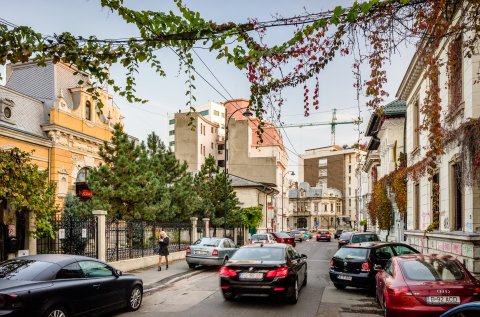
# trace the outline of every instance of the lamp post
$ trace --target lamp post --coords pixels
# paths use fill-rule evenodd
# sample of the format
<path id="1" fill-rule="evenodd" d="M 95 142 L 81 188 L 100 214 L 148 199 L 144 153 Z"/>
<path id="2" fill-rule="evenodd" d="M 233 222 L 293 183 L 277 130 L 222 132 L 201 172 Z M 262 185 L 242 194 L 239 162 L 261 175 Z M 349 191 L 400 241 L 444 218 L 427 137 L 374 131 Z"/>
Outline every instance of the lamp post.
<path id="1" fill-rule="evenodd" d="M 232 118 L 234 114 L 241 110 L 246 109 L 244 113 L 243 114 L 244 117 L 248 118 L 252 116 L 253 116 L 253 114 L 249 109 L 249 107 L 242 107 L 244 108 L 239 108 L 237 109 L 226 118 L 225 133 L 225 138 L 224 161 L 224 177 L 225 175 L 224 182 L 224 237 L 226 237 L 227 222 L 227 218 L 228 206 L 227 202 L 228 176 L 228 170 L 227 166 L 228 152 L 227 144 L 228 140 L 229 122 L 231 118 Z"/>
<path id="2" fill-rule="evenodd" d="M 282 174 L 282 196 L 281 194 L 282 203 L 281 207 L 282 213 L 281 222 L 282 220 L 282 225 L 281 227 L 283 232 L 284 228 L 284 179 L 287 174 L 292 174 L 290 175 L 295 176 L 295 173 L 292 171 L 288 171 Z"/>

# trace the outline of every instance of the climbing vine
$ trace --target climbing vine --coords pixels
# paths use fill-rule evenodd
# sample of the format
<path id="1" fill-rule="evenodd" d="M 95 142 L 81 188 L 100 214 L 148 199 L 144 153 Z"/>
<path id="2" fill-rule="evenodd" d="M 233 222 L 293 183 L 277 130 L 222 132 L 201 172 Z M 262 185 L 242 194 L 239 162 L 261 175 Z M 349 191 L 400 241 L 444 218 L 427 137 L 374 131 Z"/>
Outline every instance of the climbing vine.
<path id="1" fill-rule="evenodd" d="M 371 220 L 373 224 L 378 224 L 379 229 L 384 230 L 390 229 L 392 222 L 393 212 L 392 205 L 387 193 L 387 178 L 382 178 L 373 184 L 373 189 L 372 196 L 368 206 L 369 214 Z"/>

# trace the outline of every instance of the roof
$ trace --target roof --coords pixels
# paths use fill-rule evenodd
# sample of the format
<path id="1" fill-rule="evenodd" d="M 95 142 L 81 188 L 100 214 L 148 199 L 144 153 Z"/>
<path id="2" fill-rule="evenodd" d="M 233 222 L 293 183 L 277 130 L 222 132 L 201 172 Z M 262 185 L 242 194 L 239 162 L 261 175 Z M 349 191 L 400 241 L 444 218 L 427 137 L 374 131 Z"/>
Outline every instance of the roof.
<path id="1" fill-rule="evenodd" d="M 273 187 L 276 187 L 276 185 L 272 183 L 258 182 L 253 181 L 242 177 L 230 174 L 229 173 L 229 177 L 232 182 L 232 187 L 247 187 L 258 188 L 267 189 L 270 191 L 278 191 Z"/>
<path id="2" fill-rule="evenodd" d="M 33 255 L 21 257 L 20 259 L 25 260 L 34 260 L 46 262 L 57 263 L 57 264 L 73 262 L 71 261 L 76 260 L 97 260 L 90 257 L 82 256 L 78 255 L 60 254 L 36 254 L 38 255 Z"/>
<path id="3" fill-rule="evenodd" d="M 397 99 L 389 103 L 384 107 L 383 112 L 382 114 L 388 117 L 393 116 L 400 115 L 404 115 L 406 112 L 406 100 Z"/>

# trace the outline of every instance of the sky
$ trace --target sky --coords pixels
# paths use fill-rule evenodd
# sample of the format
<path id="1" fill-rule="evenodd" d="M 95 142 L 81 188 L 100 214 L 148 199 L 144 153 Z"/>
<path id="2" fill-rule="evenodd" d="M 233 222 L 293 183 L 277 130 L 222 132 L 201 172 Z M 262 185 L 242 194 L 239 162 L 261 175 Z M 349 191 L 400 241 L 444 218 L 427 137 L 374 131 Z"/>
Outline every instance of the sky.
<path id="1" fill-rule="evenodd" d="M 127 24 L 115 14 L 100 6 L 100 0 L 0 0 L 0 17 L 17 25 L 26 25 L 46 35 L 68 31 L 75 35 L 84 36 L 95 35 L 99 38 L 124 38 L 138 35 L 134 26 Z M 137 95 L 149 101 L 145 104 L 131 104 L 120 96 L 113 98 L 125 117 L 125 128 L 128 133 L 142 140 L 154 130 L 166 143 L 168 132 L 168 114 L 185 108 L 187 100 L 185 96 L 185 77 L 179 74 L 178 61 L 172 51 L 166 50 L 158 52 L 168 76 L 162 78 L 146 66 L 142 66 L 140 73 L 137 77 Z M 366 98 L 356 99 L 357 94 L 353 86 L 352 57 L 340 57 L 330 64 L 320 75 L 319 110 L 311 110 L 309 118 L 303 116 L 303 91 L 301 87 L 287 89 L 283 93 L 285 103 L 282 109 L 282 121 L 286 124 L 292 124 L 330 121 L 333 107 L 337 109 L 337 121 L 350 121 L 359 116 L 359 105 L 361 110 L 360 115 L 364 119 L 359 131 L 365 130 L 371 111 L 365 107 Z M 205 19 L 220 22 L 245 22 L 250 18 L 255 18 L 261 21 L 270 20 L 277 14 L 287 17 L 308 12 L 316 12 L 339 5 L 347 5 L 353 1 L 315 0 L 248 0 L 238 1 L 218 0 L 184 1 L 191 9 L 198 11 Z M 245 73 L 228 64 L 223 60 L 217 60 L 215 54 L 203 49 L 195 49 L 212 73 L 196 58 L 195 65 L 198 72 L 224 96 L 236 98 L 249 98 L 249 84 Z M 281 131 L 289 156 L 289 170 L 297 172 L 299 167 L 298 156 L 308 149 L 331 145 L 330 125 L 282 129 Z M 395 95 L 414 52 L 414 48 L 401 46 L 386 68 L 388 79 L 386 90 L 389 94 L 387 102 L 395 99 Z M 125 5 L 133 9 L 144 9 L 160 11 L 167 11 L 174 8 L 172 0 L 125 0 Z M 195 96 L 199 105 L 210 101 L 222 102 L 226 100 L 208 84 L 197 76 Z M 355 125 L 339 125 L 336 129 L 336 143 L 340 145 L 357 143 L 359 135 Z M 294 33 L 294 28 L 283 27 L 268 30 L 267 39 L 269 43 L 283 42 Z M 116 80 L 122 83 L 123 76 L 118 67 L 113 67 L 111 73 Z M 223 90 L 215 77 L 220 81 L 227 91 Z M 361 142 L 368 141 L 362 136 Z"/>

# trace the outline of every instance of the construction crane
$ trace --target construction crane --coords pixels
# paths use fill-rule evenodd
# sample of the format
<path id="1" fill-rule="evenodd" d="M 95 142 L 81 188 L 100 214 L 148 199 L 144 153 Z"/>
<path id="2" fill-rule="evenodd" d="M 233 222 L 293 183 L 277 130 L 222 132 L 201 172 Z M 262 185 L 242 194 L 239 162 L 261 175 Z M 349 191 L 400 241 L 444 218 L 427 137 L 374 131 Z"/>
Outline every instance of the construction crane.
<path id="1" fill-rule="evenodd" d="M 362 123 L 363 121 L 362 119 L 349 121 L 337 121 L 336 112 L 337 109 L 334 108 L 332 114 L 332 120 L 329 122 L 318 122 L 306 123 L 288 124 L 284 124 L 276 126 L 278 128 L 287 128 L 300 127 L 298 128 L 313 126 L 330 125 L 331 127 L 331 145 L 335 145 L 335 134 L 336 126 L 339 125 L 350 124 L 354 124 L 358 125 Z"/>

